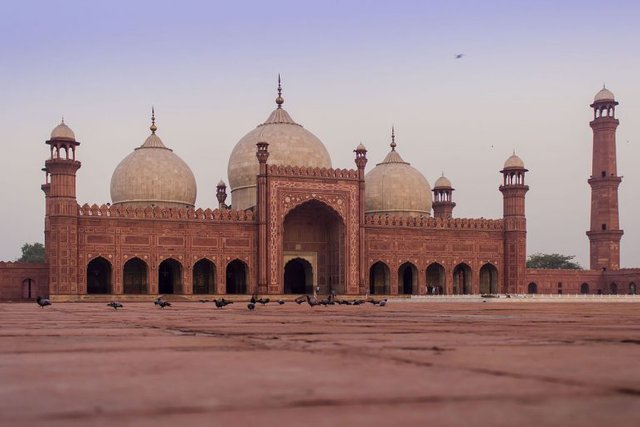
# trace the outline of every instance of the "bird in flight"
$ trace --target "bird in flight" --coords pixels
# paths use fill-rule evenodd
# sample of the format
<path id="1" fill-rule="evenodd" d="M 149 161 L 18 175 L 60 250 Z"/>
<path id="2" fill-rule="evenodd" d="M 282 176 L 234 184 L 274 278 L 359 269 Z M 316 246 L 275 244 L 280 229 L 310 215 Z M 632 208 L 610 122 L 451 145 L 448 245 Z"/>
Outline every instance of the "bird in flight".
<path id="1" fill-rule="evenodd" d="M 461 59 L 464 55 L 463 53 L 459 53 L 455 55 L 455 59 Z"/>

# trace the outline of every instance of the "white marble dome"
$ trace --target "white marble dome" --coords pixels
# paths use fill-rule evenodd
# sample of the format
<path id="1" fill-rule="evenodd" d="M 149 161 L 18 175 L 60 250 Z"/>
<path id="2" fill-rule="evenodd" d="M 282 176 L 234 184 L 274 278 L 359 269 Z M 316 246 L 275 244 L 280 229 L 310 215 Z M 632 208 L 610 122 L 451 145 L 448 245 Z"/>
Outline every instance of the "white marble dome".
<path id="1" fill-rule="evenodd" d="M 518 156 L 514 153 L 505 161 L 504 165 L 504 169 L 524 169 L 525 167 L 523 160 Z"/>
<path id="2" fill-rule="evenodd" d="M 604 87 L 595 95 L 594 100 L 594 102 L 605 101 L 614 101 L 615 99 L 614 94 L 610 91 Z"/>
<path id="3" fill-rule="evenodd" d="M 452 185 L 449 179 L 442 175 L 435 181 L 434 185 L 434 189 L 443 188 L 452 188 Z"/>
<path id="4" fill-rule="evenodd" d="M 365 213 L 375 215 L 412 216 L 431 216 L 432 200 L 431 188 L 429 182 L 419 171 L 403 160 L 395 149 L 396 143 L 392 142 L 392 148 L 383 161 L 365 175 Z"/>
<path id="5" fill-rule="evenodd" d="M 113 173 L 110 185 L 112 204 L 133 207 L 146 207 L 150 206 L 167 207 L 194 207 L 197 193 L 195 177 L 187 164 L 170 149 L 166 147 L 162 141 L 155 133 L 155 125 L 151 125 L 152 133 L 143 144 L 122 160 Z"/>
<path id="6" fill-rule="evenodd" d="M 275 102 L 279 105 L 271 114 L 266 121 L 245 135 L 235 146 L 230 156 L 228 164 L 228 176 L 233 209 L 244 210 L 256 205 L 256 177 L 259 171 L 259 165 L 256 155 L 256 143 L 261 142 L 269 143 L 268 149 L 269 153 L 268 164 L 326 168 L 332 168 L 331 157 L 323 144 L 316 136 L 294 121 L 291 117 L 282 107 L 284 100 L 279 95 Z"/>
<path id="7" fill-rule="evenodd" d="M 73 141 L 76 141 L 74 132 L 65 124 L 63 118 L 62 122 L 51 131 L 50 138 L 51 140 L 56 139 L 61 139 Z"/>

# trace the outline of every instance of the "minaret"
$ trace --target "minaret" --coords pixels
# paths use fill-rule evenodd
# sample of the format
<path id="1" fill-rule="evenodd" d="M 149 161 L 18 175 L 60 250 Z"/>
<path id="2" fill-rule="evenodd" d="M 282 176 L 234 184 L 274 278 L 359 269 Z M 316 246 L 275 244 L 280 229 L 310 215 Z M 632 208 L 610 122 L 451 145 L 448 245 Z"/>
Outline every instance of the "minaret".
<path id="1" fill-rule="evenodd" d="M 504 243 L 504 269 L 503 292 L 512 293 L 524 293 L 526 266 L 526 229 L 525 196 L 529 188 L 525 183 L 525 173 L 529 170 L 525 169 L 524 163 L 515 153 L 507 159 L 501 172 L 503 176 L 503 184 L 499 188 L 503 195 Z"/>
<path id="2" fill-rule="evenodd" d="M 45 216 L 45 251 L 46 259 L 49 265 L 49 282 L 50 294 L 73 294 L 84 293 L 78 286 L 78 254 L 77 225 L 78 207 L 76 197 L 76 173 L 82 164 L 75 159 L 75 149 L 80 143 L 76 141 L 74 133 L 63 121 L 52 130 L 50 139 L 46 141 L 50 148 L 50 158 L 46 160 L 44 169 L 47 181 L 41 187 L 45 194 L 46 199 Z"/>
<path id="3" fill-rule="evenodd" d="M 595 95 L 594 102 L 590 105 L 594 110 L 594 119 L 589 123 L 593 131 L 593 146 L 592 169 L 591 177 L 588 181 L 591 187 L 591 213 L 590 230 L 586 233 L 590 241 L 590 269 L 606 271 L 620 269 L 620 242 L 623 232 L 619 227 L 618 200 L 618 187 L 622 179 L 617 175 L 615 133 L 619 122 L 615 117 L 615 106 L 618 105 L 613 94 L 604 87 Z"/>
<path id="4" fill-rule="evenodd" d="M 359 291 L 361 294 L 366 292 L 368 280 L 364 273 L 367 271 L 366 260 L 364 257 L 365 251 L 365 196 L 365 169 L 367 162 L 367 149 L 361 142 L 354 151 L 355 155 L 355 163 L 357 167 L 359 180 L 358 208 L 359 212 L 358 216 L 359 226 L 359 242 L 360 264 L 359 268 L 360 272 L 359 277 Z"/>
<path id="5" fill-rule="evenodd" d="M 441 177 L 436 180 L 434 185 L 433 192 L 434 196 L 432 205 L 435 218 L 452 218 L 453 208 L 457 205 L 452 200 L 452 192 L 455 190 L 452 187 L 451 182 L 445 177 L 443 172 Z"/>

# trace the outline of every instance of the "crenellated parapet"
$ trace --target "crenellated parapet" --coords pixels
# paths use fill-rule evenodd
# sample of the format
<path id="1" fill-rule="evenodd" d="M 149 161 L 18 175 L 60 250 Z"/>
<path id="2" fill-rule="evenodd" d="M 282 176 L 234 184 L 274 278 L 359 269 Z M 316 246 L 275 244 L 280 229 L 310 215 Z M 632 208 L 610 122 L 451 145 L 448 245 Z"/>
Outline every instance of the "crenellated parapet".
<path id="1" fill-rule="evenodd" d="M 336 169 L 328 168 L 310 167 L 288 166 L 284 166 L 272 164 L 267 164 L 268 175 L 302 177 L 328 178 L 339 179 L 352 179 L 357 180 L 359 177 L 357 170 L 349 169 Z"/>
<path id="2" fill-rule="evenodd" d="M 99 205 L 94 204 L 92 205 L 85 204 L 78 207 L 78 215 L 81 217 L 103 217 L 133 219 L 151 219 L 182 220 L 232 222 L 254 222 L 255 216 L 251 210 L 207 209 L 153 207 L 137 208 L 123 206 Z"/>
<path id="3" fill-rule="evenodd" d="M 365 218 L 365 225 L 372 226 L 405 227 L 419 227 L 429 229 L 450 229 L 489 230 L 498 230 L 500 231 L 504 229 L 504 219 L 489 219 L 481 218 L 477 219 L 469 218 L 443 218 L 421 217 L 410 217 L 382 215 L 367 215 Z"/>

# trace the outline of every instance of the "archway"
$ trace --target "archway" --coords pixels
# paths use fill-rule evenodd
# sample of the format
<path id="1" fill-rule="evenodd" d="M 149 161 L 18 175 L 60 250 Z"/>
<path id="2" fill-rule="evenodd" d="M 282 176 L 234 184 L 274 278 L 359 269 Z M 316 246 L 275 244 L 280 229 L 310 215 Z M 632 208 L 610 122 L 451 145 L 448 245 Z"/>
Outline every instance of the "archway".
<path id="1" fill-rule="evenodd" d="M 97 257 L 89 262 L 87 266 L 87 273 L 86 277 L 87 283 L 87 294 L 108 294 L 111 290 L 111 264 L 104 257 Z"/>
<path id="2" fill-rule="evenodd" d="M 337 212 L 324 203 L 316 200 L 310 200 L 292 209 L 286 216 L 283 223 L 283 252 L 293 255 L 300 254 L 300 259 L 304 253 L 314 257 L 318 261 L 313 273 L 315 276 L 314 281 L 321 294 L 328 294 L 332 293 L 341 294 L 345 293 L 345 261 L 346 257 L 345 244 L 345 229 L 343 221 Z"/>
<path id="3" fill-rule="evenodd" d="M 453 294 L 471 294 L 471 269 L 466 263 L 462 263 L 457 265 L 454 269 L 453 274 Z"/>
<path id="4" fill-rule="evenodd" d="M 441 264 L 437 263 L 433 263 L 428 266 L 426 271 L 427 287 L 428 294 L 443 295 L 445 292 L 445 269 Z"/>
<path id="5" fill-rule="evenodd" d="M 589 294 L 589 285 L 586 283 L 582 283 L 580 287 L 580 293 L 583 294 Z"/>
<path id="6" fill-rule="evenodd" d="M 417 294 L 417 269 L 411 262 L 406 262 L 399 267 L 398 272 L 398 294 L 404 294 L 406 295 Z"/>
<path id="7" fill-rule="evenodd" d="M 537 294 L 537 284 L 534 282 L 532 282 L 528 284 L 528 288 L 527 293 L 530 294 Z"/>
<path id="8" fill-rule="evenodd" d="M 306 260 L 300 258 L 296 258 L 287 262 L 284 269 L 284 294 L 308 294 L 313 293 L 313 269 L 310 263 Z"/>
<path id="9" fill-rule="evenodd" d="M 226 268 L 226 294 L 246 294 L 247 290 L 247 268 L 245 263 L 238 259 L 235 259 L 228 264 Z"/>
<path id="10" fill-rule="evenodd" d="M 369 293 L 373 295 L 390 294 L 390 271 L 388 266 L 382 261 L 378 261 L 371 266 L 369 272 Z"/>
<path id="11" fill-rule="evenodd" d="M 22 298 L 25 299 L 30 299 L 34 298 L 35 285 L 35 281 L 32 278 L 28 278 L 22 281 Z"/>
<path id="12" fill-rule="evenodd" d="M 158 290 L 159 294 L 169 294 L 180 293 L 182 289 L 182 285 L 181 281 L 182 275 L 182 266 L 176 259 L 168 258 L 160 263 L 158 270 Z"/>
<path id="13" fill-rule="evenodd" d="M 616 283 L 611 283 L 610 286 L 610 294 L 616 295 L 618 292 L 618 287 Z"/>
<path id="14" fill-rule="evenodd" d="M 147 264 L 141 259 L 136 257 L 129 260 L 124 264 L 123 275 L 123 290 L 125 294 L 144 294 L 148 293 L 147 278 Z"/>
<path id="15" fill-rule="evenodd" d="M 498 294 L 498 270 L 493 264 L 487 263 L 482 266 L 480 270 L 480 290 L 479 288 L 481 294 Z"/>
<path id="16" fill-rule="evenodd" d="M 193 285 L 193 294 L 212 294 L 216 292 L 215 287 L 216 269 L 214 263 L 207 259 L 201 259 L 193 265 L 193 277 L 192 281 Z"/>
<path id="17" fill-rule="evenodd" d="M 637 292 L 636 288 L 636 284 L 633 282 L 632 281 L 629 285 L 629 294 L 632 295 L 636 295 Z"/>

